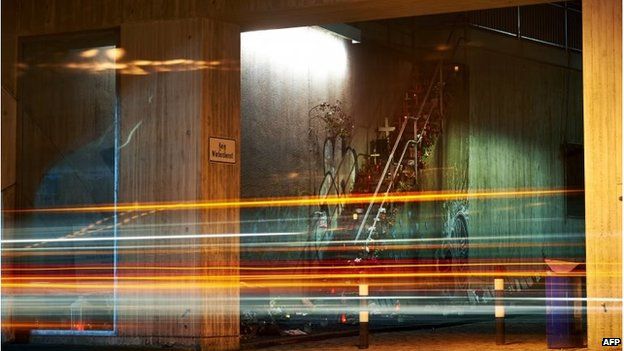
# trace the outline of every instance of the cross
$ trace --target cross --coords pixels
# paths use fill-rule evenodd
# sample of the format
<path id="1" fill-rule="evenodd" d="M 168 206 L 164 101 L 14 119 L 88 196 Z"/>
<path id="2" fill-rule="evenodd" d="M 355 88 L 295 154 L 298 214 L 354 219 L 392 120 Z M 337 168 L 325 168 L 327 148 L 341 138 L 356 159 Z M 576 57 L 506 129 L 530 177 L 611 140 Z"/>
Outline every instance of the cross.
<path id="1" fill-rule="evenodd" d="M 373 158 L 373 161 L 375 165 L 377 164 L 377 160 L 381 155 L 374 150 L 373 153 L 370 154 L 370 157 Z"/>
<path id="2" fill-rule="evenodd" d="M 389 119 L 385 118 L 385 125 L 378 128 L 378 132 L 383 133 L 381 132 L 385 132 L 386 134 L 386 138 L 389 138 L 390 133 L 396 129 L 395 127 L 391 126 L 388 125 L 388 120 Z"/>

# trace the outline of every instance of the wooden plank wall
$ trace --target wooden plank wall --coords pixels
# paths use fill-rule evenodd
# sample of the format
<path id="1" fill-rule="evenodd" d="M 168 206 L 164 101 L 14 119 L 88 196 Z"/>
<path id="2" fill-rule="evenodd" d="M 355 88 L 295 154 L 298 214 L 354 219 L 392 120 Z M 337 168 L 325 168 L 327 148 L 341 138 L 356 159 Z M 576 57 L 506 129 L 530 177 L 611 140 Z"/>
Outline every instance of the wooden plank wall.
<path id="1" fill-rule="evenodd" d="M 166 61 L 182 58 L 197 61 L 218 61 L 230 64 L 216 69 L 184 69 L 180 71 L 121 76 L 122 141 L 140 123 L 132 141 L 121 151 L 119 201 L 148 203 L 179 201 L 207 201 L 217 199 L 236 199 L 239 193 L 239 163 L 234 165 L 210 163 L 208 159 L 208 141 L 211 136 L 239 140 L 239 101 L 240 97 L 238 61 L 239 55 L 239 31 L 237 26 L 206 20 L 197 19 L 166 21 L 121 25 L 121 45 L 126 51 L 125 61 L 142 60 Z M 120 336 L 148 337 L 151 343 L 160 344 L 171 338 L 201 336 L 203 345 L 225 349 L 236 348 L 238 344 L 238 295 L 237 280 L 225 287 L 205 288 L 202 284 L 214 283 L 210 276 L 238 276 L 238 238 L 184 240 L 189 249 L 176 254 L 163 248 L 151 254 L 121 255 L 120 265 L 144 267 L 175 266 L 187 269 L 182 272 L 162 273 L 159 269 L 139 268 L 135 273 L 146 275 L 200 274 L 193 289 L 184 286 L 167 292 L 127 290 L 122 289 L 120 297 Z M 228 209 L 220 211 L 159 211 L 144 217 L 122 231 L 120 235 L 133 235 L 141 225 L 141 235 L 238 233 L 238 209 Z M 180 244 L 180 241 L 153 240 L 160 244 Z M 165 309 L 160 308 L 168 298 L 176 302 Z M 220 266 L 235 267 L 230 270 L 218 270 Z M 207 245 L 198 250 L 197 244 Z"/>
<path id="2" fill-rule="evenodd" d="M 593 349 L 602 349 L 601 342 L 604 337 L 622 337 L 622 201 L 622 42 L 622 2 L 618 0 L 593 0 L 583 2 L 583 56 L 585 155 L 587 281 L 588 313 L 588 348 Z M 603 301 L 599 299 L 619 299 L 619 301 Z"/>

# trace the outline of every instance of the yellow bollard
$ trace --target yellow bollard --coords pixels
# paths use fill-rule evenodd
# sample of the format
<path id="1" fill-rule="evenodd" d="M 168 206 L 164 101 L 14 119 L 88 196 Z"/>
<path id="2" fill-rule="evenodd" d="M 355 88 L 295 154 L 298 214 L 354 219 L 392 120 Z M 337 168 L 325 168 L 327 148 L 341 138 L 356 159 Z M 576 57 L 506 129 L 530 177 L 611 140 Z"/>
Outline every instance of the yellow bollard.
<path id="1" fill-rule="evenodd" d="M 503 300 L 504 296 L 504 279 L 494 279 L 495 293 L 495 313 L 496 335 L 496 345 L 505 345 L 505 309 Z"/>
<path id="2" fill-rule="evenodd" d="M 359 342 L 358 349 L 367 349 L 369 345 L 369 321 L 368 300 L 369 290 L 367 284 L 360 284 L 359 287 L 360 304 L 359 319 L 359 325 L 360 329 L 359 334 Z"/>

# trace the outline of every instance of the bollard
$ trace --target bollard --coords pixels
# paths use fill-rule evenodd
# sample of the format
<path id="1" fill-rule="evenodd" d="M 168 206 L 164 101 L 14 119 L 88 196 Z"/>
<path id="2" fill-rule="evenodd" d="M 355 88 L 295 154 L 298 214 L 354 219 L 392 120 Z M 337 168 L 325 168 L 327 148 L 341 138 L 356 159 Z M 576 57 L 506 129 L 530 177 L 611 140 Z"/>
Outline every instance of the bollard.
<path id="1" fill-rule="evenodd" d="M 504 296 L 504 279 L 495 279 L 494 283 L 495 287 L 495 313 L 496 335 L 496 345 L 505 345 L 505 309 L 503 300 Z"/>
<path id="2" fill-rule="evenodd" d="M 358 349 L 367 349 L 369 345 L 369 322 L 368 299 L 368 295 L 369 293 L 367 284 L 360 284 L 359 287 L 360 304 L 359 319 L 359 340 Z"/>
<path id="3" fill-rule="evenodd" d="M 583 345 L 583 286 L 582 277 L 575 277 L 572 279 L 573 289 L 573 293 L 572 297 L 574 298 L 573 306 L 573 310 L 574 320 L 573 325 L 574 335 L 576 335 L 576 343 L 579 345 Z"/>

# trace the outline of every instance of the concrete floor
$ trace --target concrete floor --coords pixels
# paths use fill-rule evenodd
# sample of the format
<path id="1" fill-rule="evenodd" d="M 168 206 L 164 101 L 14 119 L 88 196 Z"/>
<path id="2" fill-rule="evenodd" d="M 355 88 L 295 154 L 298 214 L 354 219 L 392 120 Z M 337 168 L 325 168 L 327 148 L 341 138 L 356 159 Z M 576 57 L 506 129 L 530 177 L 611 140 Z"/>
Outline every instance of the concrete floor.
<path id="1" fill-rule="evenodd" d="M 546 341 L 544 321 L 535 321 L 523 319 L 507 319 L 507 341 L 505 345 L 496 345 L 494 341 L 494 322 L 482 322 L 446 328 L 384 333 L 372 334 L 370 338 L 370 351 L 405 351 L 409 350 L 446 351 L 458 350 L 465 351 L 485 351 L 490 350 L 513 351 L 548 350 Z M 262 349 L 266 351 L 317 350 L 338 351 L 357 350 L 358 337 L 346 337 L 294 344 L 276 346 Z M 583 350 L 580 348 L 568 350 Z"/>
<path id="2" fill-rule="evenodd" d="M 464 351 L 486 351 L 490 350 L 515 351 L 548 350 L 546 340 L 544 318 L 534 317 L 507 318 L 507 343 L 500 346 L 494 344 L 494 321 L 479 322 L 451 327 L 371 334 L 369 351 L 405 351 L 410 350 L 445 351 L 459 350 Z M 313 341 L 291 343 L 286 340 L 281 345 L 263 348 L 259 350 L 268 351 L 317 350 L 338 351 L 357 350 L 358 337 L 336 337 Z M 55 351 L 132 350 L 141 350 L 141 348 L 129 348 L 86 346 L 19 345 L 3 345 L 2 349 L 8 351 Z M 568 350 L 583 350 L 580 348 Z"/>

